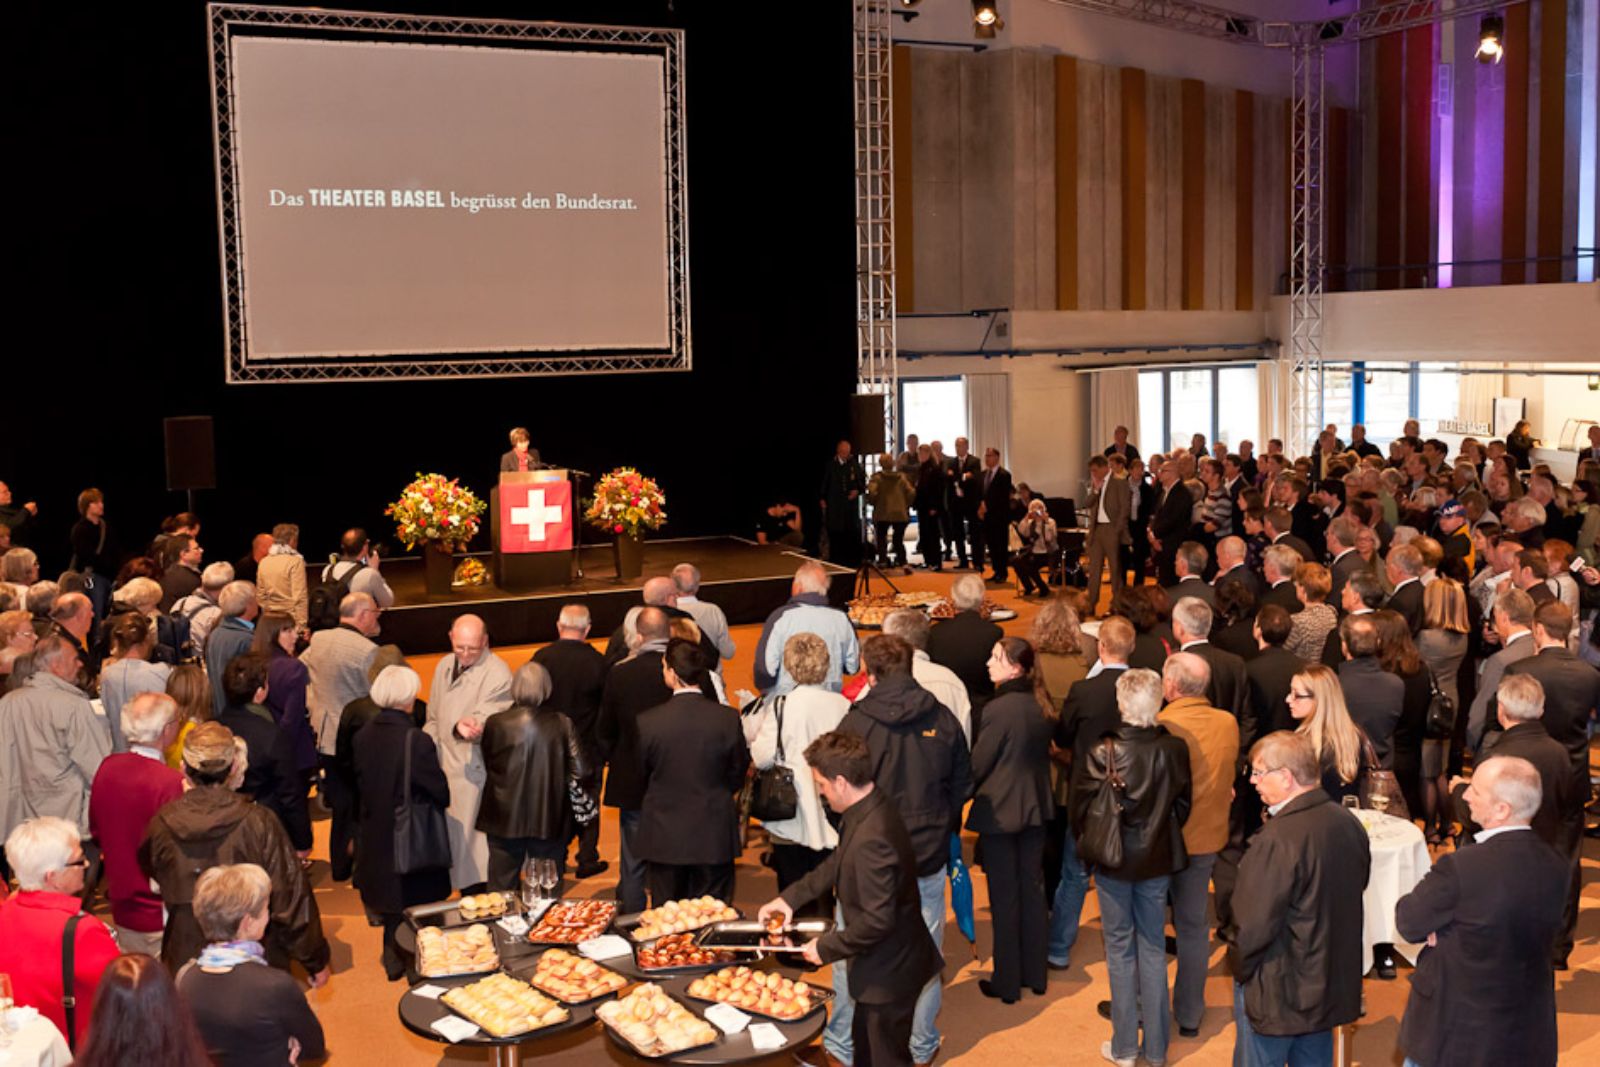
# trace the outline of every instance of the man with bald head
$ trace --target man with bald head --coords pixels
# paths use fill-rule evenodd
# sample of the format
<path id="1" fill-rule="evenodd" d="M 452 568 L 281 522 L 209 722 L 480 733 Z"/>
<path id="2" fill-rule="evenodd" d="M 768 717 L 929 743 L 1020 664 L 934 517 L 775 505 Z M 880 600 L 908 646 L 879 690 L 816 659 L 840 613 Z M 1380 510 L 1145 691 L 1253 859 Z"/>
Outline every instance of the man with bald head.
<path id="1" fill-rule="evenodd" d="M 58 597 L 50 609 L 51 632 L 66 639 L 78 653 L 82 668 L 78 683 L 91 693 L 100 668 L 99 656 L 90 646 L 89 635 L 93 625 L 93 607 L 89 597 L 81 593 L 66 593 Z"/>
<path id="2" fill-rule="evenodd" d="M 829 668 L 822 686 L 835 692 L 842 690 L 842 675 L 855 673 L 859 668 L 859 647 L 854 628 L 845 612 L 829 605 L 830 576 L 821 564 L 809 560 L 798 568 L 791 586 L 792 597 L 767 618 L 755 652 L 754 679 L 758 690 L 786 693 L 796 684 L 783 668 L 783 651 L 789 637 L 802 632 L 816 634 L 829 647 Z"/>
<path id="3" fill-rule="evenodd" d="M 618 809 L 621 834 L 617 898 L 623 913 L 640 912 L 645 906 L 645 862 L 639 855 L 635 843 L 646 782 L 639 754 L 638 716 L 672 698 L 661 667 L 670 633 L 671 619 L 664 609 L 652 606 L 643 608 L 634 620 L 640 643 L 632 655 L 608 669 L 594 734 L 610 766 L 603 804 Z"/>
<path id="4" fill-rule="evenodd" d="M 679 586 L 673 577 L 657 576 L 646 580 L 641 591 L 643 606 L 660 608 L 670 620 L 676 618 L 697 622 L 696 616 L 678 606 Z M 613 666 L 629 656 L 632 650 L 628 643 L 628 623 L 624 622 L 613 631 L 605 651 L 605 662 L 607 667 Z M 702 626 L 701 646 L 710 657 L 712 663 L 718 663 L 719 648 Z M 630 608 L 630 617 L 636 618 L 636 611 Z"/>
<path id="5" fill-rule="evenodd" d="M 488 848 L 486 836 L 475 828 L 485 771 L 479 742 L 488 718 L 512 706 L 510 668 L 491 651 L 486 626 L 481 618 L 471 613 L 459 616 L 448 631 L 452 651 L 437 664 L 432 680 L 425 731 L 433 738 L 451 791 L 447 819 L 452 852 L 452 886 L 467 893 L 480 891 L 487 879 Z"/>
<path id="6" fill-rule="evenodd" d="M 1158 715 L 1159 722 L 1188 747 L 1193 799 L 1182 831 L 1189 858 L 1189 865 L 1172 876 L 1171 893 L 1177 945 L 1177 974 L 1174 986 L 1173 1014 L 1182 1037 L 1197 1037 L 1204 1006 L 1204 986 L 1209 956 L 1206 909 L 1212 871 L 1219 853 L 1228 842 L 1230 808 L 1240 747 L 1240 725 L 1230 712 L 1213 707 L 1205 695 L 1211 677 L 1209 663 L 1196 653 L 1179 651 L 1166 659 L 1162 672 L 1165 706 Z"/>
<path id="7" fill-rule="evenodd" d="M 342 712 L 350 703 L 369 695 L 369 669 L 378 650 L 374 639 L 380 630 L 379 611 L 374 599 L 366 593 L 350 592 L 340 600 L 338 626 L 316 631 L 299 659 L 308 671 L 307 707 L 317 739 L 318 760 L 324 771 L 322 795 L 331 815 L 329 844 L 331 875 L 337 882 L 352 875 L 356 798 L 347 778 L 336 769 L 335 757 Z M 255 608 L 253 586 L 246 582 L 235 582 L 224 588 L 218 602 L 225 620 L 217 629 L 217 637 L 227 633 L 229 642 L 241 642 L 248 648 Z M 217 679 L 232 657 L 234 644 L 211 655 L 216 636 L 208 639 L 208 670 L 215 670 Z M 243 623 L 229 612 L 246 609 Z"/>

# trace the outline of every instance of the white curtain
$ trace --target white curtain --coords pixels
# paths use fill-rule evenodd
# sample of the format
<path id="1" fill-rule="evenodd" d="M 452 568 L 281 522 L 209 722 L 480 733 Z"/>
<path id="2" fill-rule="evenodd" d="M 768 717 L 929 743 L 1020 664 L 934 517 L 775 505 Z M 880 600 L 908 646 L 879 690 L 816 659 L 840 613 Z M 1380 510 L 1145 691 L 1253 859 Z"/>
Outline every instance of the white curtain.
<path id="1" fill-rule="evenodd" d="M 1000 451 L 1002 465 L 1009 469 L 1014 469 L 1009 444 L 1011 422 L 1010 375 L 1004 373 L 967 375 L 963 376 L 966 396 L 968 435 L 971 451 L 981 458 L 987 448 L 993 447 Z"/>
<path id="2" fill-rule="evenodd" d="M 1463 373 L 1458 376 L 1459 399 L 1458 404 L 1458 418 L 1468 421 L 1492 424 L 1494 400 L 1504 394 L 1504 374 Z M 1481 367 L 1472 365 L 1471 369 L 1490 369 L 1485 365 Z"/>
<path id="3" fill-rule="evenodd" d="M 1141 440 L 1139 392 L 1139 371 L 1130 369 L 1097 371 L 1090 373 L 1091 397 L 1090 455 L 1097 454 L 1112 442 L 1115 428 L 1122 425 L 1128 428 L 1130 441 L 1135 443 Z"/>
<path id="4" fill-rule="evenodd" d="M 1291 376 L 1286 361 L 1263 361 L 1257 365 L 1258 397 L 1258 412 L 1261 440 L 1255 442 L 1257 456 L 1266 454 L 1266 441 L 1273 438 L 1286 439 L 1289 422 L 1290 395 L 1287 386 Z"/>

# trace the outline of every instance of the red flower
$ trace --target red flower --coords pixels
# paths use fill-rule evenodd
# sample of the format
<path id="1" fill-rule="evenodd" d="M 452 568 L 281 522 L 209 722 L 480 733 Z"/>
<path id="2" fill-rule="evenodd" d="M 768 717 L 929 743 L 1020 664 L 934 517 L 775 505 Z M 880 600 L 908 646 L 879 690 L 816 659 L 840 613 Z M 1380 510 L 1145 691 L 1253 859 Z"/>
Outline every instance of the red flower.
<path id="1" fill-rule="evenodd" d="M 619 524 L 614 526 L 614 533 L 622 533 L 624 529 L 623 525 Z"/>

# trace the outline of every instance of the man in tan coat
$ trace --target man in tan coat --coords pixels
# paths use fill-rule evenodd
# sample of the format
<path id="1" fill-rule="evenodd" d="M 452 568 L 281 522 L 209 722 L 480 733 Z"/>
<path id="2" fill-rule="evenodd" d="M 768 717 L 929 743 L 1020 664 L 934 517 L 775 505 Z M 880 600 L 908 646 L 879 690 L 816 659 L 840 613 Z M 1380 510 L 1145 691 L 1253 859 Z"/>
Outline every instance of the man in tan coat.
<path id="1" fill-rule="evenodd" d="M 465 892 L 477 892 L 487 879 L 488 845 L 484 834 L 474 829 L 486 772 L 479 744 L 487 718 L 511 707 L 511 670 L 491 651 L 484 621 L 473 613 L 457 617 L 449 633 L 452 650 L 436 667 L 430 691 L 425 731 L 437 744 L 440 763 L 449 783 L 451 800 L 446 815 L 452 850 L 452 886 Z"/>
<path id="2" fill-rule="evenodd" d="M 1205 695 L 1209 681 L 1209 664 L 1195 653 L 1179 652 L 1166 659 L 1163 669 L 1164 697 L 1168 702 L 1159 714 L 1159 722 L 1185 743 L 1189 753 L 1193 800 L 1182 832 L 1190 864 L 1173 876 L 1171 889 L 1178 961 L 1172 1012 L 1182 1036 L 1197 1037 L 1204 1006 L 1204 987 L 1209 953 L 1206 908 L 1210 878 L 1217 854 L 1228 841 L 1228 822 L 1232 790 L 1238 764 L 1240 741 L 1238 724 L 1232 714 L 1211 706 Z"/>
<path id="3" fill-rule="evenodd" d="M 1097 610 L 1102 567 L 1109 563 L 1113 603 L 1125 585 L 1125 572 L 1121 564 L 1121 546 L 1131 543 L 1128 524 L 1131 504 L 1130 486 L 1127 478 L 1112 476 L 1109 462 L 1103 455 L 1091 457 L 1088 466 L 1091 486 L 1089 496 L 1082 513 L 1082 521 L 1087 528 L 1087 600 L 1091 614 Z"/>

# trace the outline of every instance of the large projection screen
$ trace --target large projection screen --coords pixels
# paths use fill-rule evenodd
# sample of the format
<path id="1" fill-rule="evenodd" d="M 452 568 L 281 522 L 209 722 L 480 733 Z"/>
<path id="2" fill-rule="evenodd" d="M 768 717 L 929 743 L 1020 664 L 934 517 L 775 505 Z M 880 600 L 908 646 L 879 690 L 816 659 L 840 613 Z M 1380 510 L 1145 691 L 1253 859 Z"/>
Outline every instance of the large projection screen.
<path id="1" fill-rule="evenodd" d="M 498 376 L 682 369 L 690 366 L 680 36 L 677 31 L 498 21 L 485 22 L 215 5 L 211 7 L 228 380 L 232 382 Z"/>

